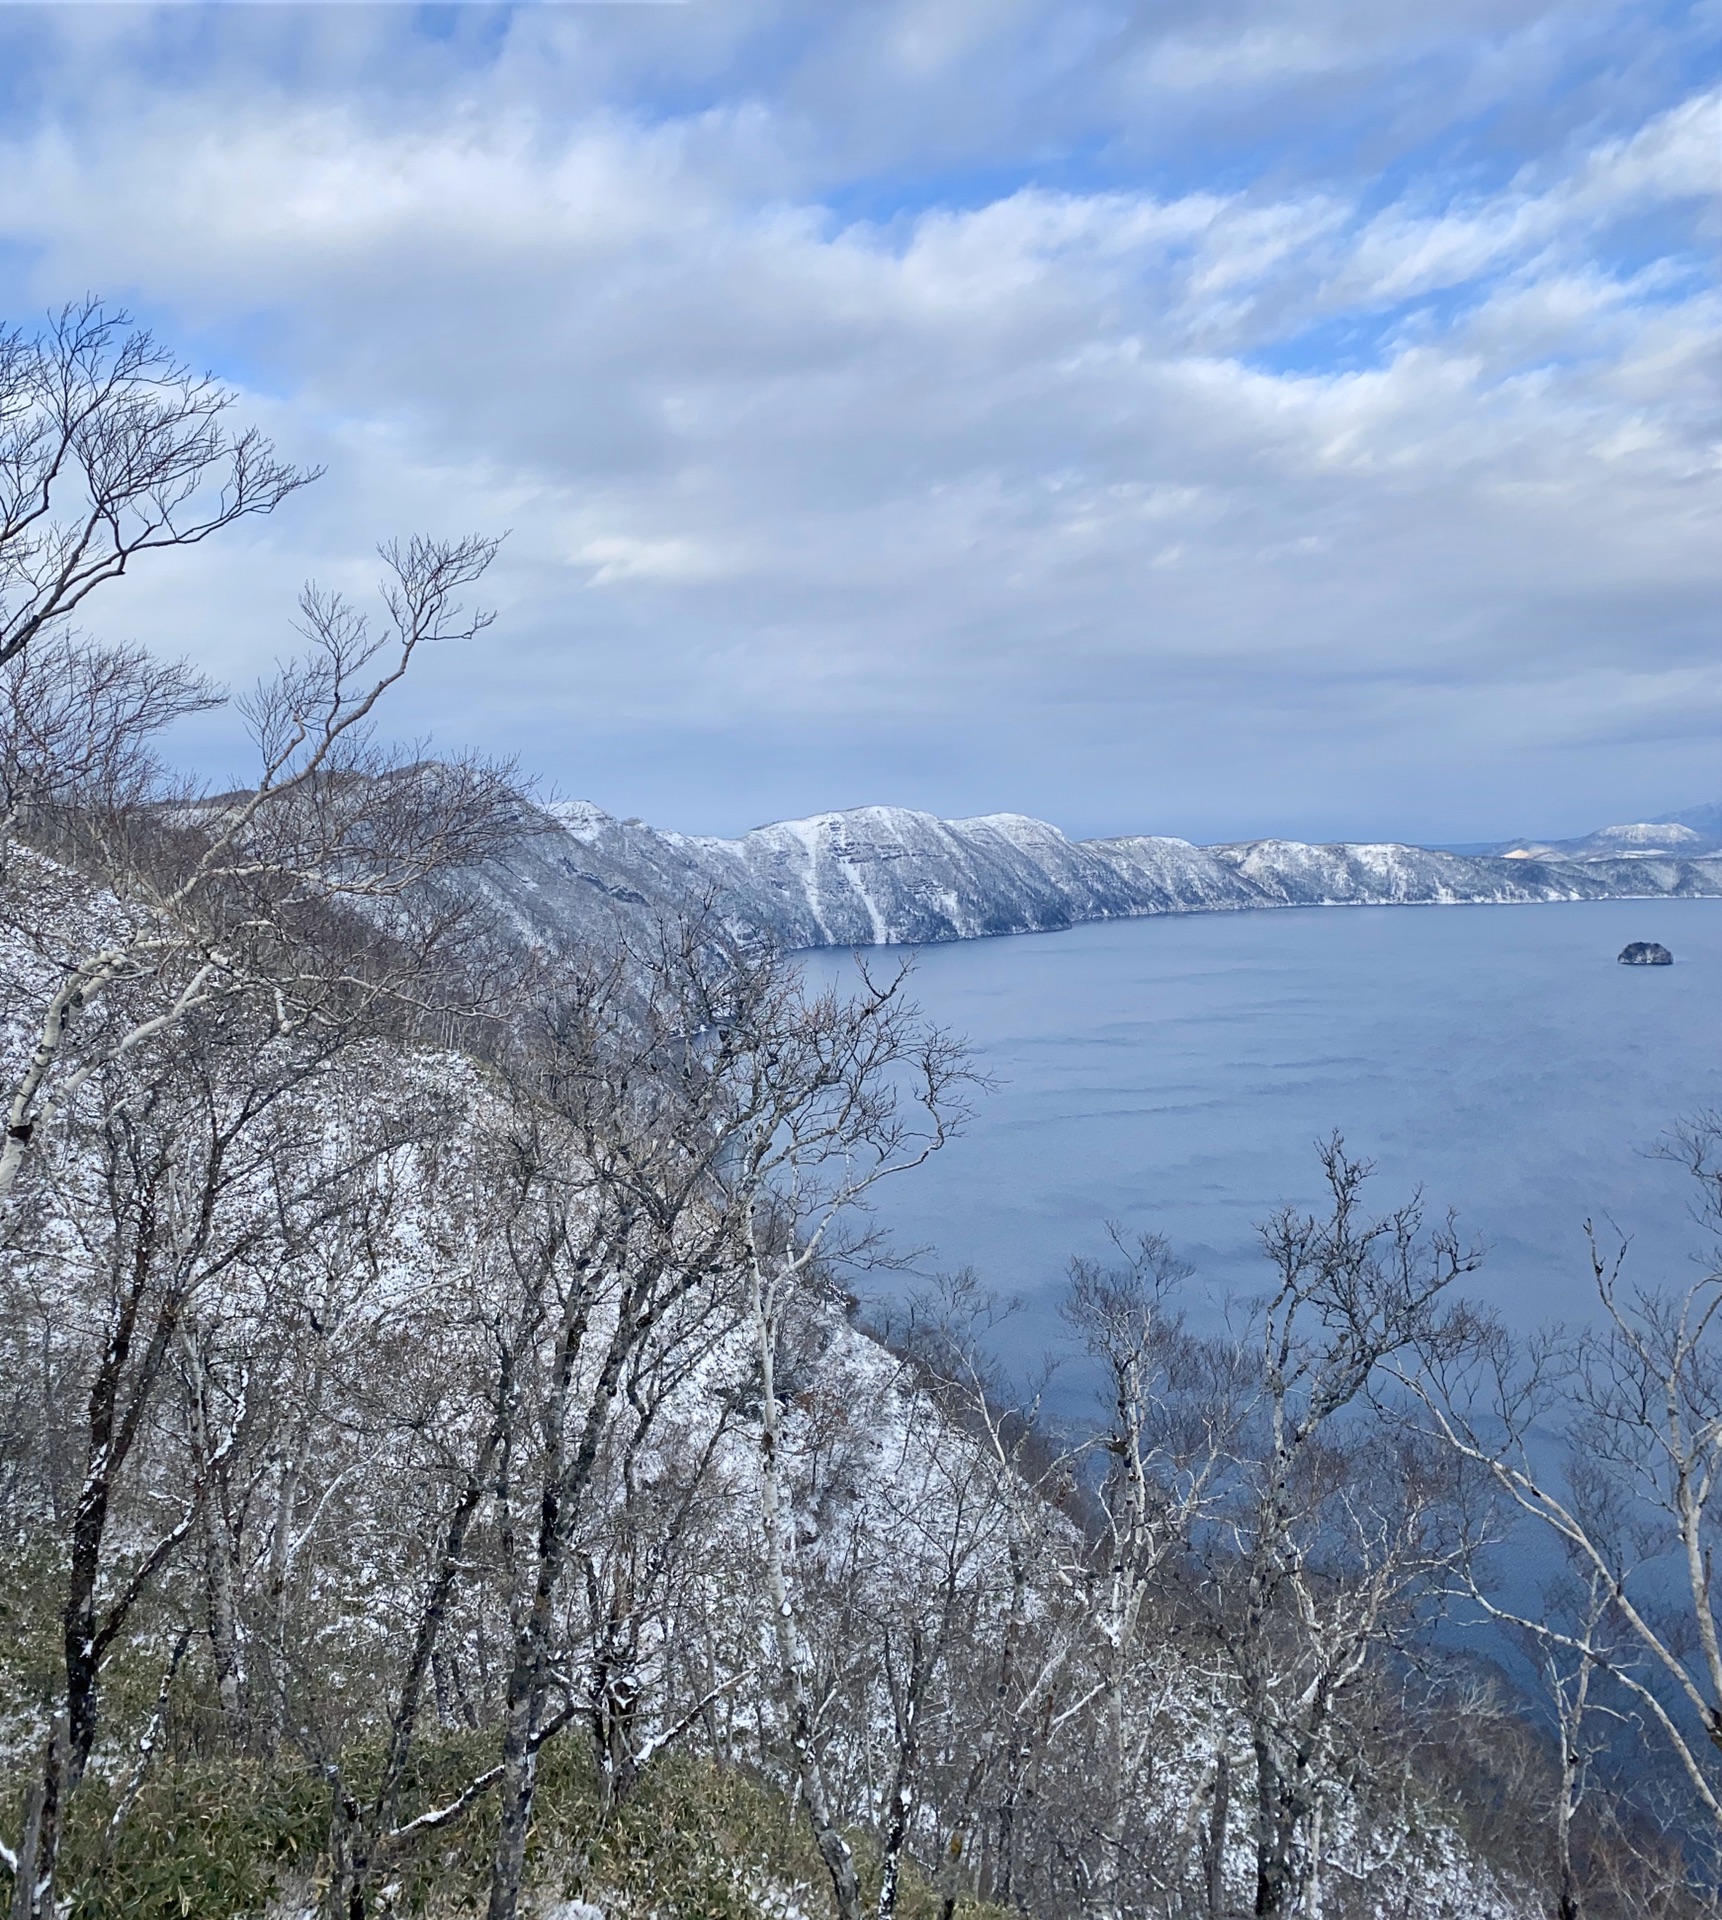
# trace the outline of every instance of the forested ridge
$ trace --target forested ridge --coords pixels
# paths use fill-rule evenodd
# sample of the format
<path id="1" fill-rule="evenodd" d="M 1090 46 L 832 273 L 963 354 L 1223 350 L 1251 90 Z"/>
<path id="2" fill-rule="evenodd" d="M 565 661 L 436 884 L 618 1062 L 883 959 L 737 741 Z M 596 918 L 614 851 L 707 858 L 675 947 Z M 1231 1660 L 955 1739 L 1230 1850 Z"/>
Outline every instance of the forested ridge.
<path id="1" fill-rule="evenodd" d="M 513 770 L 387 748 L 387 696 L 424 648 L 486 629 L 470 600 L 496 549 L 482 538 L 389 545 L 375 609 L 307 588 L 297 656 L 241 704 L 255 748 L 251 784 L 216 795 L 175 779 L 162 736 L 218 694 L 181 666 L 86 637 L 84 603 L 150 554 L 280 507 L 306 479 L 229 421 L 231 398 L 98 305 L 0 340 L 0 920 L 4 1066 L 0 1312 L 0 1860 L 12 1915 L 395 1913 L 924 1916 L 1616 1916 L 1713 1913 L 1722 1808 L 1722 1651 L 1711 1606 L 1712 1482 L 1722 1431 L 1712 1277 L 1645 1294 L 1599 1240 L 1597 1331 L 1514 1343 L 1471 1303 L 1478 1249 L 1413 1196 L 1378 1210 L 1366 1168 L 1337 1138 L 1319 1148 L 1328 1204 L 1265 1219 L 1261 1294 L 1217 1320 L 1173 1250 L 1151 1235 L 1071 1265 L 1062 1299 L 1070 1372 L 1092 1391 L 1088 1415 L 1059 1420 L 997 1360 L 1007 1307 L 974 1275 L 895 1286 L 867 1311 L 850 1292 L 893 1256 L 875 1204 L 947 1141 L 986 1092 L 957 1040 L 927 1024 L 898 965 L 816 993 L 781 953 L 707 912 L 634 920 L 611 941 L 526 943 L 462 879 L 520 830 Z M 1716 1217 L 1715 1128 L 1700 1121 L 1672 1138 Z M 1499 1661 L 1484 1661 L 1452 1628 L 1492 1618 Z"/>

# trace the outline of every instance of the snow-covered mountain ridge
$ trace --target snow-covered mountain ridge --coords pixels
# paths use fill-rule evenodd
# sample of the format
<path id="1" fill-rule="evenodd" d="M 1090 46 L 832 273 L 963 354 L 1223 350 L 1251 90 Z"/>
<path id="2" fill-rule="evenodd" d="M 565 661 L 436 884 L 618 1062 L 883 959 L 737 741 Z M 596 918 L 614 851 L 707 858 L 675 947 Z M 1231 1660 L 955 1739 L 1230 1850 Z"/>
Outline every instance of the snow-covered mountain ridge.
<path id="1" fill-rule="evenodd" d="M 529 939 L 578 936 L 615 917 L 710 904 L 735 924 L 769 933 L 788 948 L 917 944 L 1064 928 L 1081 922 L 1171 913 L 1317 905 L 1510 903 L 1608 898 L 1722 897 L 1722 858 L 1707 835 L 1676 827 L 1660 836 L 1680 846 L 1658 846 L 1647 828 L 1621 828 L 1590 836 L 1582 854 L 1538 847 L 1476 856 L 1390 843 L 1313 845 L 1278 838 L 1206 847 L 1153 834 L 1073 841 L 1049 823 L 1016 813 L 952 820 L 901 807 L 871 806 L 763 826 L 735 839 L 679 834 L 612 817 L 586 801 L 525 810 L 519 840 L 483 868 L 479 884 Z M 1700 844 L 1686 851 L 1683 832 Z"/>

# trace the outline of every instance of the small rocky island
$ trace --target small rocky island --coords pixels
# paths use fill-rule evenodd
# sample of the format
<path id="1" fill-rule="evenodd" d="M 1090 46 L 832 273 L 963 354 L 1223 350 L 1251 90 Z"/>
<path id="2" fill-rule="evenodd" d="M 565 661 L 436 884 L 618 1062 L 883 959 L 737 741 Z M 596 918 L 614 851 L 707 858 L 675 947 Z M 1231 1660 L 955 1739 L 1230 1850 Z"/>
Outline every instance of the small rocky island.
<path id="1" fill-rule="evenodd" d="M 1654 942 L 1635 941 L 1627 945 L 1617 957 L 1621 965 L 1643 966 L 1665 966 L 1673 964 L 1673 955 L 1666 947 Z"/>

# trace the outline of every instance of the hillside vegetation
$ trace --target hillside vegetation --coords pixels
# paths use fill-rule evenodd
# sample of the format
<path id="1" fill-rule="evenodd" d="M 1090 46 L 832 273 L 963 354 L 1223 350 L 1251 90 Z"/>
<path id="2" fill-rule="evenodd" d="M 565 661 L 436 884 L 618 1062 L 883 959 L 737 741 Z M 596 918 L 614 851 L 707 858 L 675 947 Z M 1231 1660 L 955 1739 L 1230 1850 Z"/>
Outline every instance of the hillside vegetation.
<path id="1" fill-rule="evenodd" d="M 0 1848 L 14 1916 L 442 1913 L 859 1918 L 1016 1911 L 1056 1920 L 1288 1915 L 1442 1920 L 1712 1912 L 1722 1674 L 1709 1597 L 1716 1283 L 1636 1299 L 1599 1257 L 1606 1337 L 1518 1351 L 1459 1297 L 1479 1255 L 1416 1201 L 1372 1212 L 1366 1167 L 1327 1143 L 1328 1207 L 1265 1222 L 1262 1296 L 1219 1338 L 1186 1326 L 1189 1271 L 1152 1235 L 1069 1271 L 1064 1319 L 1095 1398 L 1086 1423 L 1056 1431 L 992 1359 L 1002 1308 L 971 1275 L 943 1282 L 870 1331 L 844 1288 L 884 1254 L 874 1203 L 947 1142 L 984 1091 L 958 1043 L 922 1020 L 899 967 L 817 994 L 770 942 L 712 913 L 641 915 L 626 940 L 530 941 L 470 875 L 518 830 L 521 801 L 505 769 L 390 754 L 371 728 L 420 649 L 486 625 L 460 605 L 495 549 L 478 538 L 388 548 L 379 612 L 310 590 L 299 610 L 307 651 L 249 699 L 255 783 L 217 796 L 176 785 L 155 754 L 162 729 L 215 696 L 184 670 L 68 631 L 102 560 L 212 530 L 194 502 L 281 499 L 295 479 L 221 424 L 226 402 L 95 308 L 9 350 L 0 500 L 0 1234 Z M 1554 1741 L 1507 1682 L 1442 1649 L 1438 1622 L 1459 1601 L 1516 1635 Z M 1504 1514 L 1557 1540 L 1567 1572 L 1533 1602 L 1493 1579 Z M 1557 1406 L 1575 1453 L 1552 1483 L 1530 1464 Z M 1714 1197 L 1710 1132 L 1682 1147 Z"/>

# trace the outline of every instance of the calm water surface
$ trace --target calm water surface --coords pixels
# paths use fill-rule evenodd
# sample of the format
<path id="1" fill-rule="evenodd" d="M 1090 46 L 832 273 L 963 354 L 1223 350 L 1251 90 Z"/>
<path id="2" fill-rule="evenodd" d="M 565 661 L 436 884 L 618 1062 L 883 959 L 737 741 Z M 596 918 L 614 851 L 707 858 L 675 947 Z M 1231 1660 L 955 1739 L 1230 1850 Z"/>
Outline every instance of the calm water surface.
<path id="1" fill-rule="evenodd" d="M 926 1248 L 925 1270 L 975 1266 L 996 1288 L 1028 1297 L 1014 1340 L 1023 1358 L 1053 1335 L 1049 1300 L 1070 1255 L 1103 1252 L 1105 1221 L 1165 1232 L 1215 1297 L 1258 1286 L 1264 1273 L 1252 1226 L 1278 1203 L 1318 1201 L 1314 1140 L 1338 1128 L 1353 1151 L 1378 1162 L 1377 1204 L 1387 1207 L 1421 1182 L 1432 1210 L 1454 1206 L 1490 1253 L 1473 1286 L 1517 1325 L 1587 1313 L 1590 1295 L 1582 1222 L 1609 1218 L 1633 1238 L 1631 1264 L 1640 1276 L 1680 1278 L 1703 1239 L 1688 1215 L 1687 1178 L 1646 1152 L 1671 1121 L 1722 1102 L 1722 900 L 1494 907 L 1313 909 L 1157 918 L 928 948 L 917 958 L 916 997 L 931 1016 L 965 1035 L 998 1084 L 966 1136 L 887 1195 L 881 1212 L 903 1245 Z M 1677 957 L 1673 968 L 1622 968 L 1615 956 L 1630 939 L 1660 939 Z M 841 976 L 849 959 L 824 953 L 807 957 L 818 977 Z"/>

